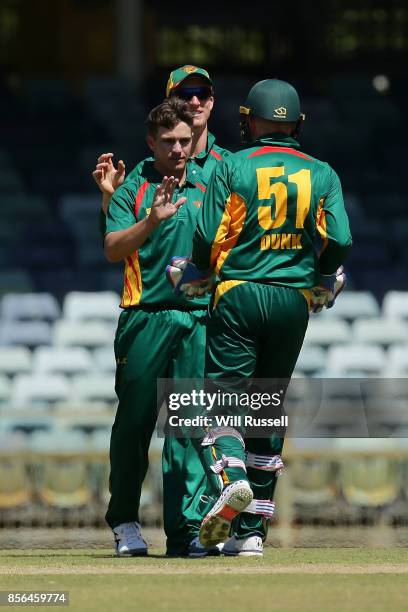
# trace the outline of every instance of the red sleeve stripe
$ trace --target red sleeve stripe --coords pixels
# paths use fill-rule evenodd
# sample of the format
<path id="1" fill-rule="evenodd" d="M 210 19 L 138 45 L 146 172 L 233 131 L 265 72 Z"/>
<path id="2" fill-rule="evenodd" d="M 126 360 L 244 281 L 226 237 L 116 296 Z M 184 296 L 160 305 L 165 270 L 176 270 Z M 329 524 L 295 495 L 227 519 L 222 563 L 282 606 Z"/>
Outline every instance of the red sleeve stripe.
<path id="1" fill-rule="evenodd" d="M 195 185 L 204 193 L 206 192 L 206 187 L 197 181 L 196 181 Z"/>
<path id="2" fill-rule="evenodd" d="M 215 153 L 214 149 L 211 149 L 210 152 L 210 154 L 214 156 L 218 161 L 222 160 L 222 156 L 216 152 Z"/>
<path id="3" fill-rule="evenodd" d="M 274 153 L 274 152 L 294 155 L 308 160 L 312 159 L 308 156 L 291 148 L 285 147 L 275 146 L 264 146 L 255 151 L 247 157 L 250 158 L 269 153 Z"/>
<path id="4" fill-rule="evenodd" d="M 147 189 L 150 183 L 146 180 L 140 187 L 137 192 L 135 198 L 134 210 L 136 219 L 137 219 L 140 207 L 144 196 Z"/>

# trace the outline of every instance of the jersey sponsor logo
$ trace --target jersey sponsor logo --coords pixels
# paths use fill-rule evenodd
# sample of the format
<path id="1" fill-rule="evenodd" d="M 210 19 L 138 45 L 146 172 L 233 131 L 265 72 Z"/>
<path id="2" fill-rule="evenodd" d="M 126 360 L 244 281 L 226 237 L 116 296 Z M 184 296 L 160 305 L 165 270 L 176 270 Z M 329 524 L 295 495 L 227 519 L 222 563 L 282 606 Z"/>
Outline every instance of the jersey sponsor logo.
<path id="1" fill-rule="evenodd" d="M 303 248 L 301 242 L 302 234 L 291 234 L 284 233 L 280 234 L 266 234 L 262 236 L 260 244 L 260 250 L 263 251 L 273 249 L 273 250 L 284 249 L 297 250 Z"/>
<path id="2" fill-rule="evenodd" d="M 280 107 L 276 109 L 274 109 L 274 117 L 279 118 L 286 118 L 287 114 L 287 109 L 284 107 Z"/>
<path id="3" fill-rule="evenodd" d="M 200 208 L 202 204 L 202 201 L 193 201 L 192 204 L 198 208 Z"/>

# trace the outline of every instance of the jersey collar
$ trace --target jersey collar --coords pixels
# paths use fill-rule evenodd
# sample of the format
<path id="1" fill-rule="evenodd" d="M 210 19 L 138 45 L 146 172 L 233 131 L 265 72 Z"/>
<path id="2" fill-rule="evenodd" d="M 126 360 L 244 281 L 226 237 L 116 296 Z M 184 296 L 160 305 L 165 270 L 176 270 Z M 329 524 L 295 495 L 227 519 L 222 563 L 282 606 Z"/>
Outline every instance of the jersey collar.
<path id="1" fill-rule="evenodd" d="M 272 134 L 267 134 L 257 139 L 253 144 L 255 145 L 266 145 L 285 146 L 297 149 L 300 149 L 300 145 L 298 141 L 292 137 L 285 134 L 279 133 L 270 133 Z"/>

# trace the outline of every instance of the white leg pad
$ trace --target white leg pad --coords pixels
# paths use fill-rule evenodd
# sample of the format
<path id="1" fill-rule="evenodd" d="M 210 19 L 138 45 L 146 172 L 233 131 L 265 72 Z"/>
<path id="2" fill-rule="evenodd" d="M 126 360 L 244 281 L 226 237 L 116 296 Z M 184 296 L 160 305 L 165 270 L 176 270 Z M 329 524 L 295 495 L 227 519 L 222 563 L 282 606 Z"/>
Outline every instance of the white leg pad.
<path id="1" fill-rule="evenodd" d="M 222 454 L 222 459 L 218 460 L 214 465 L 210 466 L 211 470 L 217 474 L 218 474 L 226 468 L 231 467 L 235 467 L 242 468 L 246 473 L 246 468 L 245 464 L 241 459 L 234 457 L 228 457 Z"/>
<path id="2" fill-rule="evenodd" d="M 244 449 L 245 447 L 244 441 L 239 431 L 231 427 L 217 427 L 208 431 L 203 440 L 201 444 L 204 446 L 208 446 L 213 445 L 216 439 L 223 436 L 229 436 L 237 438 L 241 443 Z"/>
<path id="3" fill-rule="evenodd" d="M 262 515 L 268 518 L 272 517 L 275 511 L 275 502 L 268 500 L 258 500 L 254 499 L 245 509 L 244 511 L 253 514 L 257 514 Z"/>
<path id="4" fill-rule="evenodd" d="M 260 455 L 248 452 L 246 454 L 246 466 L 256 469 L 273 472 L 277 472 L 279 476 L 284 466 L 281 456 L 279 455 L 270 456 L 266 455 Z"/>

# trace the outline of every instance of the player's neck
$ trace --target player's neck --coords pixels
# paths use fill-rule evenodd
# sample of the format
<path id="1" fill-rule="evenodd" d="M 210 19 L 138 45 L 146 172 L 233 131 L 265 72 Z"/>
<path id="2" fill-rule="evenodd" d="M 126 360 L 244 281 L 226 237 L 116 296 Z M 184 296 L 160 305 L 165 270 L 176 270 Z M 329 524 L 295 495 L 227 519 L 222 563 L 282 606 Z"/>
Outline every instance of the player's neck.
<path id="1" fill-rule="evenodd" d="M 163 177 L 166 176 L 168 177 L 173 176 L 179 180 L 180 185 L 184 183 L 186 176 L 186 167 L 185 165 L 183 169 L 177 170 L 172 169 L 167 169 L 155 160 L 154 165 L 155 168 Z"/>
<path id="2" fill-rule="evenodd" d="M 206 124 L 205 126 L 198 128 L 194 128 L 194 132 L 191 157 L 195 157 L 205 150 L 207 146 L 208 134 L 208 128 Z"/>

